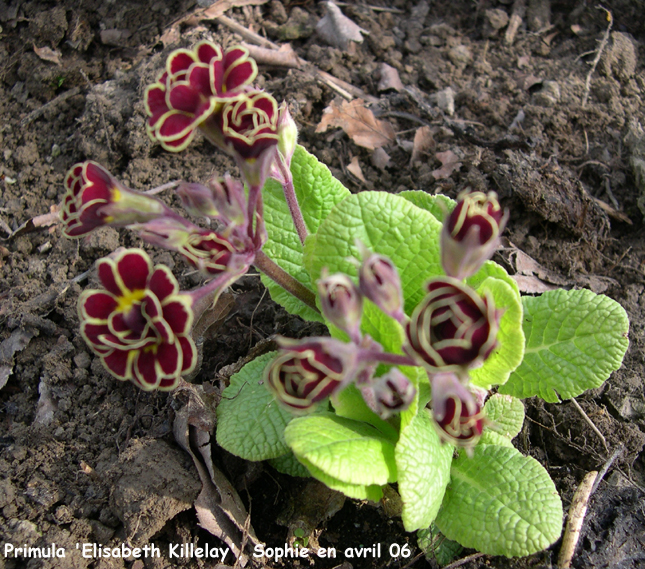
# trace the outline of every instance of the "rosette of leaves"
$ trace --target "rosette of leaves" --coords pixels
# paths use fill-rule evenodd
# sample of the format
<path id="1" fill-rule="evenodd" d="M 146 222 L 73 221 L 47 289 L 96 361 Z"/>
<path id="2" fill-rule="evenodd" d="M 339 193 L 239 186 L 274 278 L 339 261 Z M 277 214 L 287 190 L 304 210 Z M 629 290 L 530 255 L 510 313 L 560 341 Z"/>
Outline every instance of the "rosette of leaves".
<path id="1" fill-rule="evenodd" d="M 497 337 L 499 345 L 481 367 L 471 371 L 472 384 L 487 390 L 496 386 L 500 394 L 490 397 L 484 409 L 491 421 L 471 457 L 440 441 L 426 406 L 431 397 L 427 374 L 419 368 L 400 368 L 417 387 L 417 398 L 408 410 L 385 421 L 370 410 L 354 385 L 347 388 L 328 405 L 307 416 L 294 416 L 278 405 L 261 381 L 264 369 L 274 354 L 261 355 L 232 377 L 218 410 L 217 442 L 231 453 L 252 461 L 267 460 L 280 471 L 297 476 L 310 475 L 352 498 L 380 500 L 383 486 L 396 481 L 403 505 L 402 518 L 407 532 L 431 527 L 432 523 L 449 540 L 491 555 L 523 556 L 545 549 L 560 537 L 563 516 L 561 500 L 547 472 L 534 458 L 523 456 L 510 442 L 521 428 L 524 416 L 521 398 L 538 396 L 548 401 L 570 398 L 602 384 L 620 365 L 628 345 L 627 313 L 612 299 L 586 290 L 550 291 L 538 297 L 521 297 L 515 282 L 499 264 L 489 261 L 465 281 L 478 292 L 490 295 L 498 309 L 504 310 Z M 409 190 L 396 195 L 370 191 L 352 195 L 318 160 L 298 145 L 291 162 L 294 186 L 309 234 L 303 246 L 294 227 L 279 182 L 269 179 L 263 189 L 265 220 L 269 238 L 263 252 L 313 292 L 324 268 L 331 273 L 344 273 L 356 280 L 359 240 L 371 251 L 390 257 L 399 272 L 408 317 L 424 297 L 424 285 L 430 278 L 443 275 L 440 248 L 443 219 L 456 203 L 444 196 Z M 404 331 L 400 324 L 366 300 L 361 328 L 389 352 L 403 354 Z M 309 320 L 325 321 L 322 316 L 267 279 L 263 279 L 273 298 L 290 312 Z M 343 332 L 327 321 L 332 337 L 347 339 Z"/>

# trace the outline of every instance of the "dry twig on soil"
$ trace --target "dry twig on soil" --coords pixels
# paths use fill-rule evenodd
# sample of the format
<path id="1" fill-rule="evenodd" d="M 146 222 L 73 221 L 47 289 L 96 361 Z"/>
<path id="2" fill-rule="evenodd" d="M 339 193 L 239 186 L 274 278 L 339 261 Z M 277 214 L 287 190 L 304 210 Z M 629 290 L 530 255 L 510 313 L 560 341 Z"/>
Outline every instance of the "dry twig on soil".
<path id="1" fill-rule="evenodd" d="M 604 35 L 598 48 L 593 62 L 585 81 L 585 87 L 581 105 L 584 109 L 587 103 L 590 89 L 591 78 L 600 60 L 603 51 L 608 41 L 613 22 L 613 17 L 611 12 L 599 4 L 597 8 L 605 11 L 609 23 Z"/>

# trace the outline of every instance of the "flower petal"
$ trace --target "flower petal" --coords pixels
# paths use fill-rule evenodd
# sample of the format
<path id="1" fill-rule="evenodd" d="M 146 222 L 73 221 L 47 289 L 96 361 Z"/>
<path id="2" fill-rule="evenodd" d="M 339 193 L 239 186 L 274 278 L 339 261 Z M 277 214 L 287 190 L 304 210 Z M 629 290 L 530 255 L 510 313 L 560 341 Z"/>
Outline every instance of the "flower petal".
<path id="1" fill-rule="evenodd" d="M 101 320 L 106 323 L 109 316 L 118 305 L 118 303 L 112 294 L 96 290 L 85 290 L 79 300 L 79 305 L 85 318 L 96 320 Z"/>
<path id="2" fill-rule="evenodd" d="M 156 358 L 154 347 L 139 349 L 136 353 L 137 355 L 133 367 L 134 376 L 142 389 L 147 390 L 155 389 L 161 380 L 161 377 L 158 375 L 156 365 Z"/>
<path id="3" fill-rule="evenodd" d="M 121 350 L 115 350 L 110 354 L 103 357 L 102 360 L 104 365 L 112 375 L 121 380 L 125 380 L 130 379 L 132 372 L 132 364 L 133 356 L 133 352 Z"/>
<path id="4" fill-rule="evenodd" d="M 163 342 L 158 347 L 156 357 L 160 368 L 164 375 L 173 377 L 180 374 L 182 366 L 182 354 L 179 342 L 171 343 L 167 343 Z"/>
<path id="5" fill-rule="evenodd" d="M 163 310 L 163 318 L 169 325 L 172 330 L 175 334 L 187 334 L 192 326 L 192 320 L 193 316 L 188 297 L 180 297 L 162 304 Z"/>
<path id="6" fill-rule="evenodd" d="M 219 46 L 207 41 L 203 41 L 198 44 L 195 48 L 198 60 L 203 63 L 210 64 L 214 58 L 220 60 L 222 59 L 222 52 Z"/>
<path id="7" fill-rule="evenodd" d="M 148 282 L 148 289 L 161 301 L 172 295 L 177 294 L 179 290 L 178 284 L 174 276 L 168 267 L 161 265 L 156 267 Z"/>
<path id="8" fill-rule="evenodd" d="M 174 78 L 176 75 L 187 71 L 192 64 L 196 62 L 196 57 L 193 52 L 185 49 L 178 49 L 171 53 L 168 59 L 166 68 L 170 78 Z"/>
<path id="9" fill-rule="evenodd" d="M 107 289 L 107 291 L 111 293 L 117 297 L 122 295 L 124 292 L 118 283 L 116 275 L 116 268 L 114 262 L 110 259 L 105 258 L 99 260 L 97 264 L 98 274 L 100 280 L 103 287 Z"/>
<path id="10" fill-rule="evenodd" d="M 147 284 L 148 278 L 152 271 L 152 264 L 150 259 L 144 251 L 135 249 L 125 251 L 116 263 L 118 274 L 127 290 L 132 291 L 145 289 Z"/>
<path id="11" fill-rule="evenodd" d="M 182 355 L 182 374 L 186 374 L 190 373 L 194 370 L 197 363 L 197 352 L 196 347 L 192 338 L 187 336 L 179 336 L 177 339 L 181 347 Z"/>

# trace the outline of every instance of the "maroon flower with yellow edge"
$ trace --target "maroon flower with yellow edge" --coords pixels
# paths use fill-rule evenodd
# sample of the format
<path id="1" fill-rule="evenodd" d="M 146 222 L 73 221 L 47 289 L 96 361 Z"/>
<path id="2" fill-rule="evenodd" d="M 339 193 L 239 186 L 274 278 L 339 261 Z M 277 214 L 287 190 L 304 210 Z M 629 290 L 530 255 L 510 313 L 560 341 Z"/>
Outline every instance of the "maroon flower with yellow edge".
<path id="1" fill-rule="evenodd" d="M 480 406 L 473 394 L 463 385 L 454 373 L 442 373 L 431 376 L 432 398 L 432 411 L 437 431 L 442 441 L 463 447 L 471 447 L 475 445 L 481 435 L 486 424 L 486 419 Z"/>
<path id="2" fill-rule="evenodd" d="M 496 339 L 501 313 L 496 311 L 492 298 L 488 294 L 482 296 L 459 280 L 448 277 L 434 279 L 427 284 L 428 294 L 415 309 L 406 327 L 407 343 L 406 350 L 410 356 L 414 357 L 432 373 L 451 371 L 461 371 L 479 366 L 491 353 L 496 346 Z"/>
<path id="3" fill-rule="evenodd" d="M 503 209 L 500 205 L 495 192 L 471 192 L 467 190 L 461 193 L 456 206 L 446 219 L 441 236 L 442 264 L 447 275 L 461 280 L 470 277 L 476 273 L 485 261 L 491 257 L 499 245 L 499 238 L 508 218 L 508 211 Z"/>
<path id="4" fill-rule="evenodd" d="M 255 91 L 245 95 L 237 101 L 226 105 L 223 109 L 220 120 L 222 136 L 229 153 L 235 158 L 248 183 L 252 185 L 262 185 L 277 155 L 278 135 L 278 103 L 271 95 L 261 91 Z"/>
<path id="5" fill-rule="evenodd" d="M 281 338 L 279 342 L 282 348 L 277 357 L 269 363 L 265 369 L 264 376 L 265 383 L 274 394 L 280 403 L 296 414 L 310 412 L 318 403 L 343 389 L 355 377 L 357 370 L 356 348 L 339 340 L 328 338 L 310 338 L 300 341 Z"/>
<path id="6" fill-rule="evenodd" d="M 173 51 L 168 58 L 165 71 L 154 84 L 147 87 L 145 94 L 145 106 L 148 117 L 147 129 L 151 138 L 160 142 L 163 148 L 170 151 L 181 151 L 191 142 L 197 128 L 201 127 L 210 140 L 212 134 L 218 139 L 217 131 L 211 132 L 214 125 L 205 124 L 210 117 L 221 110 L 222 104 L 239 99 L 257 75 L 257 65 L 244 47 L 236 46 L 223 52 L 219 46 L 207 41 L 201 41 L 192 50 L 182 49 Z"/>
<path id="7" fill-rule="evenodd" d="M 193 321 L 192 300 L 190 295 L 180 293 L 177 281 L 165 265 L 153 266 L 148 254 L 138 249 L 128 249 L 113 258 L 101 259 L 98 263 L 98 275 L 105 290 L 86 290 L 80 295 L 78 307 L 82 335 L 88 345 L 101 360 L 106 369 L 116 378 L 123 381 L 129 380 L 144 390 L 160 389 L 171 390 L 178 384 L 182 375 L 189 373 L 196 367 L 197 354 L 194 342 L 190 335 Z"/>
<path id="8" fill-rule="evenodd" d="M 151 196 L 129 189 L 122 184 L 100 165 L 92 161 L 87 161 L 73 166 L 66 175 L 65 182 L 66 193 L 61 206 L 61 218 L 64 224 L 63 232 L 67 237 L 74 238 L 80 237 L 103 225 L 124 226 L 134 223 L 141 223 L 167 214 L 171 211 L 161 201 Z"/>

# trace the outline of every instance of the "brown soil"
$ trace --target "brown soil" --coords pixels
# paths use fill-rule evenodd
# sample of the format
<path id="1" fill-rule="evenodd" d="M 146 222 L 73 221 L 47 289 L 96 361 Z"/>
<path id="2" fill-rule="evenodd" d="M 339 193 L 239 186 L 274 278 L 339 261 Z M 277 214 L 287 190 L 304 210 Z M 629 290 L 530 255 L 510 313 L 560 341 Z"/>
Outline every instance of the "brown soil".
<path id="1" fill-rule="evenodd" d="M 570 402 L 551 405 L 527 399 L 527 422 L 515 444 L 547 467 L 567 507 L 586 471 L 600 469 L 617 447 L 624 448 L 593 496 L 573 566 L 579 568 L 645 568 L 645 393 L 643 382 L 645 303 L 643 216 L 637 205 L 639 190 L 629 159 L 638 152 L 628 135 L 638 121 L 645 125 L 645 88 L 643 2 L 618 0 L 604 4 L 614 15 L 613 33 L 592 79 L 586 108 L 581 103 L 593 53 L 608 24 L 604 12 L 587 3 L 531 0 L 512 46 L 504 42 L 505 29 L 495 33 L 490 8 L 511 14 L 512 2 L 460 0 L 434 4 L 373 0 L 398 11 L 375 11 L 357 4 L 342 10 L 371 34 L 348 54 L 324 45 L 312 30 L 323 9 L 312 2 L 276 2 L 229 11 L 227 15 L 276 41 L 291 40 L 299 56 L 381 100 L 375 110 L 396 129 L 398 143 L 387 148 L 391 163 L 383 170 L 371 165 L 371 152 L 354 145 L 341 131 L 313 132 L 335 93 L 304 71 L 261 67 L 259 85 L 290 104 L 301 130 L 300 140 L 352 191 L 421 189 L 455 196 L 464 186 L 497 191 L 512 211 L 507 239 L 541 264 L 541 281 L 567 287 L 586 286 L 615 298 L 629 312 L 631 344 L 624 365 L 604 386 L 578 398 L 582 407 L 606 438 L 607 449 Z M 164 49 L 158 39 L 172 21 L 196 8 L 195 1 L 0 1 L 0 342 L 0 376 L 10 374 L 0 393 L 0 543 L 66 547 L 67 559 L 0 559 L 0 567 L 115 568 L 210 567 L 214 562 L 168 560 L 167 543 L 223 544 L 198 527 L 192 504 L 201 486 L 192 462 L 172 438 L 173 412 L 167 394 L 145 393 L 111 378 L 87 349 L 77 330 L 76 302 L 82 288 L 96 284 L 92 263 L 121 246 L 143 246 L 131 232 L 105 229 L 81 241 L 66 240 L 56 225 L 9 237 L 18 227 L 62 201 L 64 175 L 73 162 L 96 159 L 131 187 L 144 190 L 177 179 L 200 181 L 234 166 L 203 141 L 176 156 L 162 151 L 145 136 L 142 91 L 159 70 L 169 50 L 207 37 L 223 43 L 241 40 L 215 21 L 183 26 L 178 42 Z M 217 371 L 245 356 L 255 343 L 275 333 L 298 337 L 321 330 L 288 314 L 269 300 L 257 278 L 250 275 L 232 287 L 235 303 L 225 323 L 205 346 L 204 366 L 193 382 L 218 385 Z M 259 539 L 274 547 L 285 543 L 288 527 L 322 491 L 275 472 L 269 465 L 250 465 L 217 450 L 214 460 L 241 492 Z M 316 517 L 313 536 L 322 546 L 338 548 L 409 543 L 417 556 L 416 536 L 405 533 L 398 518 L 388 518 L 383 507 L 348 500 L 332 518 Z M 75 544 L 92 542 L 116 547 L 126 541 L 158 544 L 163 556 L 155 560 L 82 559 Z M 552 567 L 560 547 L 558 542 L 549 550 L 526 559 L 480 558 L 463 567 Z M 169 264 L 185 289 L 197 285 L 200 279 L 175 256 L 146 246 L 155 262 Z M 410 144 L 420 124 L 431 126 L 436 147 L 410 167 Z M 403 83 L 417 93 L 377 91 L 381 61 L 397 69 Z M 435 152 L 454 151 L 462 165 L 443 180 L 431 174 L 441 166 Z M 444 116 L 432 96 L 449 87 L 454 91 L 454 116 Z M 351 560 L 352 567 L 403 567 L 409 560 L 392 561 L 386 553 L 381 559 Z M 60 65 L 40 59 L 33 47 L 61 50 Z M 334 567 L 344 560 L 287 562 L 284 566 Z M 366 181 L 355 179 L 346 166 L 357 155 Z M 515 270 L 510 246 L 496 259 Z M 512 132 L 508 129 L 521 110 L 525 117 Z M 431 566 L 422 556 L 413 567 Z"/>

